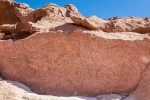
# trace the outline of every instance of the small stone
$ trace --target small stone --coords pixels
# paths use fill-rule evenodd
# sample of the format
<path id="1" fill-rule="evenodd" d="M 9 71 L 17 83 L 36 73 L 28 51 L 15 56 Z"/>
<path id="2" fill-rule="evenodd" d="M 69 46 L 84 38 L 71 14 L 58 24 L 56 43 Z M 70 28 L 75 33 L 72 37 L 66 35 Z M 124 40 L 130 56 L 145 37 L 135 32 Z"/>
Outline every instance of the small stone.
<path id="1" fill-rule="evenodd" d="M 97 96 L 97 100 L 121 100 L 123 98 L 119 95 L 115 94 L 110 94 L 106 95 L 101 95 Z"/>

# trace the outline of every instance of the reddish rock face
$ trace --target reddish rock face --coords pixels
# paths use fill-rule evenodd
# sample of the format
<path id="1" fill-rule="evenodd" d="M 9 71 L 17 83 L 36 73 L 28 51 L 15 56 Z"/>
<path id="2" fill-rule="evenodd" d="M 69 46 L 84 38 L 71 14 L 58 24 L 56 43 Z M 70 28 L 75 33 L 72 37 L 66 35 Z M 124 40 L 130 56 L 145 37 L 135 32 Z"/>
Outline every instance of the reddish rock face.
<path id="1" fill-rule="evenodd" d="M 0 0 L 0 25 L 5 24 L 14 24 L 18 22 L 25 21 L 31 21 L 34 19 L 31 17 L 34 16 L 30 13 L 32 13 L 33 9 L 29 8 L 28 5 L 16 3 L 12 1 L 14 0 Z M 29 16 L 30 14 L 33 16 Z"/>
<path id="2" fill-rule="evenodd" d="M 150 67 L 150 39 L 149 35 L 150 31 L 150 18 L 142 18 L 130 17 L 122 18 L 114 17 L 113 19 L 107 20 L 102 19 L 95 16 L 88 17 L 86 18 L 79 13 L 75 6 L 69 4 L 64 7 L 60 7 L 54 4 L 48 4 L 39 9 L 35 10 L 31 9 L 28 5 L 16 3 L 11 0 L 1 0 L 0 3 L 0 77 L 24 83 L 28 86 L 35 92 L 40 94 L 61 95 L 68 95 L 66 96 L 74 95 L 95 96 L 100 95 L 96 98 L 115 96 L 113 95 L 103 95 L 100 94 L 116 93 L 121 95 L 125 93 L 130 95 L 124 100 L 149 100 L 149 85 L 150 79 L 149 75 Z M 3 90 L 1 90 L 0 95 L 2 94 Z"/>
<path id="3" fill-rule="evenodd" d="M 0 25 L 5 24 L 13 24 L 17 22 L 20 22 L 20 20 L 15 11 L 15 8 L 13 6 L 12 1 L 1 0 L 0 3 L 0 18 L 1 16 L 0 21 Z M 8 13 L 4 13 L 4 11 L 6 12 Z"/>
<path id="4" fill-rule="evenodd" d="M 84 95 L 95 96 L 100 94 L 109 93 L 128 93 L 133 91 L 137 85 L 141 78 L 143 72 L 147 65 L 149 61 L 150 49 L 150 40 L 148 39 L 131 41 L 123 40 L 117 40 L 105 39 L 101 37 L 93 36 L 89 34 L 83 33 L 79 31 L 73 32 L 68 34 L 64 33 L 51 32 L 47 33 L 40 33 L 23 40 L 19 40 L 14 42 L 10 41 L 0 41 L 0 71 L 3 78 L 12 80 L 19 81 L 29 86 L 34 91 L 40 94 L 66 95 Z"/>

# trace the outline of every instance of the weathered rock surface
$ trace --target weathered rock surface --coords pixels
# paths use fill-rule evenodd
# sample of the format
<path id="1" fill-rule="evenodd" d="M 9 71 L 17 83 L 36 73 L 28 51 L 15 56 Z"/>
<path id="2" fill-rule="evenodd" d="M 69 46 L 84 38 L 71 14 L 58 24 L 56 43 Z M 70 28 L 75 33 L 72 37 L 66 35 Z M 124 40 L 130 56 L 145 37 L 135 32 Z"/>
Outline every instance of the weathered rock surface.
<path id="1" fill-rule="evenodd" d="M 71 18 L 71 20 L 76 24 L 80 26 L 82 26 L 91 30 L 100 30 L 101 28 L 101 30 L 105 29 L 105 23 L 108 22 L 95 16 L 93 16 L 86 18 L 79 14 L 76 15 L 72 15 Z"/>
<path id="2" fill-rule="evenodd" d="M 146 32 L 141 32 L 138 30 L 135 29 L 142 28 L 146 28 L 150 27 L 150 18 L 143 18 L 131 17 L 127 17 L 125 18 L 120 18 L 112 20 L 109 21 L 106 25 L 105 31 L 108 32 L 128 32 L 132 31 L 140 33 L 144 33 Z M 149 29 L 146 33 L 150 33 Z"/>
<path id="3" fill-rule="evenodd" d="M 97 100 L 122 100 L 123 99 L 122 96 L 115 94 L 111 94 L 107 95 L 103 95 L 97 96 Z"/>
<path id="4" fill-rule="evenodd" d="M 24 4 L 15 3 L 11 0 L 0 0 L 0 10 L 1 12 L 5 9 L 6 12 L 1 13 L 0 14 L 0 75 L 3 79 L 7 79 L 20 82 L 28 86 L 35 92 L 39 94 L 54 95 L 63 96 L 61 95 L 70 96 L 98 96 L 97 99 L 104 100 L 110 100 L 114 98 L 126 100 L 149 100 L 149 84 L 150 76 L 149 78 L 150 64 L 150 18 L 138 18 L 134 17 L 120 18 L 116 17 L 112 19 L 106 20 L 93 16 L 85 18 L 84 16 L 80 14 L 76 8 L 70 4 L 63 7 L 53 4 L 48 4 L 36 10 L 30 8 Z M 35 100 L 41 99 L 46 100 L 50 99 L 36 94 L 25 94 L 25 98 L 23 98 L 24 90 L 17 92 L 13 90 L 2 91 L 12 86 L 2 80 L 0 83 L 1 87 L 0 92 L 1 98 L 4 99 L 10 96 L 5 96 L 2 94 L 12 94 L 10 99 L 14 99 L 19 98 Z M 120 95 L 127 94 L 128 97 L 122 97 L 111 93 L 122 94 Z M 2 85 L 6 83 L 6 87 Z"/>
<path id="5" fill-rule="evenodd" d="M 47 96 L 45 95 L 46 96 L 42 95 L 39 95 L 32 92 L 31 89 L 23 84 L 13 81 L 7 80 L 6 81 L 1 79 L 0 77 L 0 100 L 86 100 L 84 99 L 89 100 L 96 100 L 96 98 L 85 97 L 79 96 L 81 97 L 59 97 L 48 95 Z M 103 100 L 105 98 L 104 96 Z"/>
<path id="6" fill-rule="evenodd" d="M 120 100 L 124 97 L 116 94 L 105 95 L 101 95 L 96 98 L 95 96 L 95 98 L 89 97 L 78 96 L 74 97 L 76 96 L 72 97 L 74 96 L 70 97 L 62 97 L 60 96 L 58 97 L 50 95 L 39 95 L 35 93 L 32 92 L 30 88 L 21 83 L 13 81 L 7 80 L 3 80 L 4 79 L 0 78 L 0 100 L 108 100 L 112 99 L 110 100 L 117 98 L 119 100 Z"/>
<path id="7" fill-rule="evenodd" d="M 106 20 L 98 18 L 95 16 L 93 16 L 86 18 L 81 15 L 72 15 L 71 18 L 74 23 L 78 25 L 82 26 L 91 30 L 101 30 L 107 32 L 135 32 L 144 34 L 145 33 L 150 33 L 150 18 L 143 18 L 131 17 L 121 18 L 117 18 L 109 20 Z"/>
<path id="8" fill-rule="evenodd" d="M 24 22 L 19 22 L 15 24 L 5 24 L 0 26 L 0 32 L 3 33 L 4 33 L 2 40 L 3 39 L 19 39 L 24 38 L 30 35 L 35 32 L 37 31 L 33 29 L 32 23 Z"/>
<path id="9" fill-rule="evenodd" d="M 41 94 L 66 95 L 86 95 L 95 96 L 100 94 L 109 93 L 125 93 L 132 92 L 136 87 L 141 78 L 143 73 L 149 62 L 150 44 L 150 39 L 137 40 L 133 41 L 105 39 L 104 38 L 90 35 L 91 34 L 82 33 L 82 31 L 77 31 L 70 33 L 62 33 L 53 32 L 45 33 L 40 33 L 23 40 L 19 40 L 15 42 L 9 41 L 0 42 L 0 58 L 1 56 L 0 63 L 1 64 L 0 69 L 1 75 L 6 79 L 18 80 L 23 83 L 29 86 L 34 91 Z"/>
<path id="10" fill-rule="evenodd" d="M 49 23 L 56 22 L 70 22 L 68 23 L 72 22 L 70 18 L 70 17 L 73 13 L 74 15 L 79 14 L 79 13 L 76 7 L 75 6 L 70 4 L 63 7 L 61 7 L 55 4 L 49 3 L 51 4 L 48 4 L 44 6 L 43 7 L 38 9 L 33 12 L 34 14 L 34 18 L 35 22 L 39 21 L 43 21 L 45 20 L 51 22 Z"/>
<path id="11" fill-rule="evenodd" d="M 0 25 L 5 24 L 16 24 L 14 23 L 24 21 L 28 21 L 32 20 L 27 18 L 27 16 L 34 10 L 30 8 L 27 6 L 29 5 L 23 4 L 16 3 L 11 0 L 0 0 Z"/>

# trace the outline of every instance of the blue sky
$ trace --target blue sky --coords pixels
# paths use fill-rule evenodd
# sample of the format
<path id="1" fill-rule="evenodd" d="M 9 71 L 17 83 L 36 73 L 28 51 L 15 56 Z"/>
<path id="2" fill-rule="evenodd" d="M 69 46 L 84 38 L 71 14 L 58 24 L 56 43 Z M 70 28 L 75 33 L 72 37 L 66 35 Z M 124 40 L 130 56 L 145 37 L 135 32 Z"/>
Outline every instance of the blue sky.
<path id="1" fill-rule="evenodd" d="M 78 9 L 84 16 L 88 16 L 95 15 L 102 18 L 110 18 L 116 16 L 122 17 L 129 16 L 149 17 L 150 17 L 150 0 L 13 0 L 15 1 L 23 3 L 26 3 L 31 6 L 30 7 L 35 9 L 43 6 L 48 3 L 54 3 L 60 6 L 65 6 L 67 4 L 71 4 L 75 5 Z"/>

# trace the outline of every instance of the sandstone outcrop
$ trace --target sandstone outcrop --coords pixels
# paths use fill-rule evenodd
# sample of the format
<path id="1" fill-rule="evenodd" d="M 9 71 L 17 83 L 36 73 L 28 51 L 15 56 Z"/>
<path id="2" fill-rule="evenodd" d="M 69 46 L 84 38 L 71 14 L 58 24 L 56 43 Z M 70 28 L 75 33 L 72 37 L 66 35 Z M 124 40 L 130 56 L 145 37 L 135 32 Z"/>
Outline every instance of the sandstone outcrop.
<path id="1" fill-rule="evenodd" d="M 34 9 L 29 8 L 29 6 L 25 4 L 21 4 L 14 2 L 11 0 L 0 0 L 0 18 L 1 16 L 0 21 L 0 25 L 5 24 L 15 24 L 16 22 L 27 21 L 31 21 L 33 20 L 29 18 L 31 17 L 28 17 L 33 10 Z"/>
<path id="2" fill-rule="evenodd" d="M 150 18 L 142 18 L 132 17 L 120 18 L 116 17 L 112 19 L 106 20 L 93 16 L 87 18 L 80 14 L 76 7 L 70 4 L 63 7 L 53 4 L 48 4 L 36 10 L 31 9 L 28 5 L 16 3 L 10 0 L 0 0 L 0 11 L 6 9 L 7 12 L 0 13 L 0 59 L 0 77 L 6 80 L 11 80 L 20 82 L 30 87 L 33 92 L 45 95 L 68 96 L 94 96 L 93 100 L 97 98 L 97 100 L 110 100 L 114 98 L 121 100 L 149 100 L 149 83 L 150 79 L 149 75 L 150 69 L 150 23 Z M 49 97 L 42 96 L 32 93 L 23 93 L 26 91 L 15 89 L 21 92 L 17 92 L 13 90 L 3 91 L 8 88 L 14 88 L 1 79 L 0 84 L 0 94 L 4 100 L 5 100 L 3 93 L 6 94 L 6 93 L 17 96 L 11 98 L 21 99 L 24 94 L 26 99 L 31 99 L 39 100 L 37 99 L 49 100 Z M 82 100 L 82 98 L 78 98 L 76 99 Z M 6 86 L 3 84 L 6 83 Z M 57 97 L 53 97 L 58 99 Z"/>
<path id="3" fill-rule="evenodd" d="M 86 95 L 95 96 L 100 94 L 111 93 L 130 93 L 135 89 L 139 82 L 145 69 L 146 69 L 149 62 L 150 40 L 149 39 L 137 40 L 134 41 L 105 39 L 101 37 L 90 35 L 79 30 L 68 34 L 64 33 L 54 32 L 42 33 L 38 33 L 28 38 L 23 40 L 19 40 L 15 42 L 9 41 L 0 42 L 0 53 L 1 60 L 0 58 L 1 67 L 0 65 L 1 72 L 1 76 L 6 79 L 17 80 L 25 84 L 30 87 L 34 92 L 41 94 L 66 95 Z M 3 45 L 8 44 L 10 45 Z"/>
<path id="4" fill-rule="evenodd" d="M 4 33 L 4 35 L 2 39 L 16 39 L 14 40 L 24 38 L 30 35 L 30 34 L 34 33 L 35 30 L 32 28 L 32 24 L 27 22 L 19 22 L 15 24 L 5 24 L 0 26 L 0 32 Z"/>
<path id="5" fill-rule="evenodd" d="M 91 30 L 100 30 L 106 32 L 135 32 L 143 34 L 148 33 L 150 33 L 150 18 L 141 18 L 133 17 L 119 18 L 115 18 L 110 20 L 106 20 L 98 18 L 95 16 L 93 16 L 86 18 L 81 15 L 72 15 L 71 18 L 74 23 L 78 25 L 82 26 Z"/>
<path id="6" fill-rule="evenodd" d="M 149 25 L 150 21 L 150 18 L 143 18 L 131 17 L 127 17 L 125 18 L 119 18 L 114 20 L 110 20 L 106 25 L 105 31 L 108 32 L 128 32 L 133 31 L 138 33 L 142 33 L 144 32 L 140 32 L 139 30 L 136 29 L 141 28 L 145 28 L 143 29 L 150 27 L 150 23 Z M 150 33 L 150 31 L 147 31 L 147 33 Z"/>
<path id="7" fill-rule="evenodd" d="M 77 9 L 74 5 L 70 4 L 67 5 L 63 7 L 61 7 L 55 4 L 51 3 L 49 4 L 48 4 L 44 6 L 43 7 L 38 9 L 34 11 L 34 18 L 35 22 L 39 21 L 44 20 L 52 22 L 54 21 L 57 22 L 71 22 L 71 20 L 67 19 L 73 14 L 79 14 L 78 10 Z"/>
<path id="8" fill-rule="evenodd" d="M 76 24 L 80 26 L 82 26 L 88 29 L 93 30 L 101 30 L 99 29 L 104 30 L 105 29 L 105 25 L 107 21 L 99 18 L 95 16 L 88 17 L 86 18 L 83 16 L 79 14 L 75 15 L 73 15 L 71 16 L 71 20 Z"/>
<path id="9" fill-rule="evenodd" d="M 84 16 L 77 17 L 79 16 L 71 16 L 72 21 L 76 22 L 75 23 L 75 24 L 80 25 L 91 30 L 98 30 L 99 28 L 95 23 L 90 20 L 87 20 L 89 19 L 82 17 Z"/>

